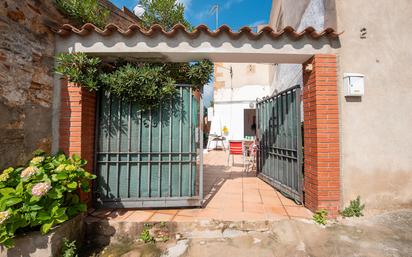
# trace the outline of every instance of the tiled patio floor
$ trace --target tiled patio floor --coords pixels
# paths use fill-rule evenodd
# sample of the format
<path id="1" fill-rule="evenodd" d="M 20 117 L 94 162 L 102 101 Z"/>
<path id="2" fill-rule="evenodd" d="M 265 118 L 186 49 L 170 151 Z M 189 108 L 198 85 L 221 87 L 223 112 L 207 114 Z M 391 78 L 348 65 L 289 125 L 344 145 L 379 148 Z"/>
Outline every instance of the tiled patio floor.
<path id="1" fill-rule="evenodd" d="M 206 198 L 206 203 L 204 208 L 200 209 L 179 209 L 127 210 L 123 209 L 111 210 L 99 210 L 91 213 L 91 216 L 106 219 L 110 219 L 117 221 L 155 222 L 164 221 L 187 222 L 212 219 L 230 221 L 250 221 L 275 220 L 296 218 L 311 219 L 312 213 L 307 209 L 286 198 L 280 193 L 258 178 L 253 171 L 247 172 L 244 171 L 241 158 L 236 156 L 234 165 L 227 166 L 227 153 L 220 151 L 213 151 L 204 155 L 204 190 Z"/>

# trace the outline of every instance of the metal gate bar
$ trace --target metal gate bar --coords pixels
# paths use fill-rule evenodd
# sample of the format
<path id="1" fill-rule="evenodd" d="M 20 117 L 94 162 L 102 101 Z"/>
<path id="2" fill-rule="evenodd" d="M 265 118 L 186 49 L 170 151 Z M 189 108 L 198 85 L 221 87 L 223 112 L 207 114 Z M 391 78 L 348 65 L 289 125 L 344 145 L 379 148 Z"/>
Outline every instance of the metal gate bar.
<path id="1" fill-rule="evenodd" d="M 203 175 L 202 158 L 198 171 L 197 164 L 198 150 L 201 157 L 203 151 L 201 142 L 203 105 L 202 98 L 198 102 L 193 93 L 193 87 L 186 85 L 178 85 L 179 97 L 161 104 L 158 108 L 144 112 L 140 110 L 136 104 L 120 100 L 106 92 L 102 92 L 99 97 L 97 112 L 96 144 L 95 159 L 98 178 L 95 188 L 95 202 L 97 206 L 111 208 L 139 208 L 200 206 L 202 201 L 203 189 L 202 179 Z M 195 186 L 199 180 L 199 187 Z"/>
<path id="2" fill-rule="evenodd" d="M 303 178 L 302 163 L 301 119 L 300 98 L 301 91 L 300 86 L 295 86 L 270 97 L 257 102 L 258 133 L 259 146 L 257 168 L 259 177 L 286 195 L 298 202 L 302 202 L 302 182 Z"/>

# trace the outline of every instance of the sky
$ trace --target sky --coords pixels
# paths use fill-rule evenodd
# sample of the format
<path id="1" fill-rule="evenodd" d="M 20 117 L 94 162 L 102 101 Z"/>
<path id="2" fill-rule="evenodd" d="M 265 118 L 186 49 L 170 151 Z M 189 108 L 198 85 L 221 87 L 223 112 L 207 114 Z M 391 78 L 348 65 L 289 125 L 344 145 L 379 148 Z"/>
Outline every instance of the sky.
<path id="1" fill-rule="evenodd" d="M 218 4 L 219 6 L 219 26 L 224 24 L 229 25 L 232 29 L 237 30 L 244 26 L 254 26 L 268 23 L 269 15 L 271 7 L 271 0 L 177 0 L 185 5 L 185 13 L 186 17 L 192 25 L 206 24 L 212 29 L 214 29 L 216 25 L 215 19 L 215 15 L 210 13 L 210 10 L 213 5 Z M 131 10 L 137 4 L 138 0 L 112 0 L 113 3 L 119 7 L 125 6 Z"/>
<path id="2" fill-rule="evenodd" d="M 256 27 L 255 26 L 268 23 L 272 0 L 177 0 L 185 5 L 185 15 L 187 20 L 193 25 L 205 24 L 214 30 L 216 26 L 215 15 L 210 13 L 211 7 L 216 4 L 219 5 L 219 26 L 225 24 L 232 28 L 232 30 L 237 30 L 244 26 Z M 135 7 L 139 0 L 110 0 L 120 8 L 124 6 L 131 10 Z M 205 107 L 209 106 L 213 98 L 213 85 L 210 83 L 204 87 L 204 93 Z"/>

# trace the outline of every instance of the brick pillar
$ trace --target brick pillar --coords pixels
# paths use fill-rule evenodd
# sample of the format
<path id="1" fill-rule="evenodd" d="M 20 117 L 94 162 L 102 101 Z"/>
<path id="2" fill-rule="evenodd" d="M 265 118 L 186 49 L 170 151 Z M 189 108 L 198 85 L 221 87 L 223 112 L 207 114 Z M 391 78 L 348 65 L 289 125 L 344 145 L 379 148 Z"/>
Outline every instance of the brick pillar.
<path id="1" fill-rule="evenodd" d="M 94 147 L 95 119 L 95 110 L 96 100 L 95 93 L 92 93 L 72 83 L 62 80 L 61 83 L 61 96 L 60 119 L 60 124 L 59 147 L 65 154 L 70 155 L 77 154 L 81 156 L 81 158 L 87 160 L 86 170 L 93 173 Z M 86 202 L 90 202 L 91 198 L 90 194 L 81 194 L 81 199 Z"/>
<path id="2" fill-rule="evenodd" d="M 337 87 L 337 80 L 336 59 L 336 55 L 316 55 L 303 65 L 303 71 L 304 89 L 303 94 L 304 116 L 304 166 L 305 172 L 304 179 L 305 201 L 306 207 L 313 211 L 320 209 L 326 209 L 329 213 L 330 217 L 335 217 L 338 215 L 340 199 L 340 181 L 339 144 L 339 117 Z M 310 72 L 310 66 L 313 66 Z"/>

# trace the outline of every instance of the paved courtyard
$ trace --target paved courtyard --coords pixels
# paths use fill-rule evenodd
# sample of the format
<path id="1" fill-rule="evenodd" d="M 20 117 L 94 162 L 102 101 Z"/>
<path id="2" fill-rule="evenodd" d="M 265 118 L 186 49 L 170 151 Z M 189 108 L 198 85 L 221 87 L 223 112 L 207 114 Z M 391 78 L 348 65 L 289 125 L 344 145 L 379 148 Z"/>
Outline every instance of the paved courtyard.
<path id="1" fill-rule="evenodd" d="M 223 151 L 212 151 L 204 154 L 204 191 L 206 202 L 204 208 L 188 209 L 167 209 L 137 210 L 127 209 L 99 210 L 91 213 L 91 216 L 115 221 L 142 222 L 158 222 L 162 221 L 191 222 L 203 220 L 245 221 L 261 221 L 265 220 L 272 221 L 286 219 L 309 219 L 313 216 L 309 210 L 287 198 L 257 177 L 254 171 L 250 168 L 246 172 L 243 166 L 242 158 L 236 155 L 234 164 L 227 165 L 228 153 Z"/>

